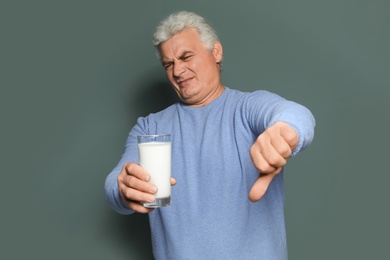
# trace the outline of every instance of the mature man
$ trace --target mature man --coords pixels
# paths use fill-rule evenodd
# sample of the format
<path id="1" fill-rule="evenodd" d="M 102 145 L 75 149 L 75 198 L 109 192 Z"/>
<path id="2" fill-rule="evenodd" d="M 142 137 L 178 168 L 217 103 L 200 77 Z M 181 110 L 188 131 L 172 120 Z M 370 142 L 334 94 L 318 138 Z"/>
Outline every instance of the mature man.
<path id="1" fill-rule="evenodd" d="M 159 112 L 139 119 L 129 134 L 123 156 L 106 180 L 105 187 L 107 200 L 114 210 L 122 214 L 149 213 L 152 236 L 153 253 L 156 259 L 257 259 L 276 260 L 287 259 L 287 253 L 284 216 L 284 201 L 283 168 L 289 158 L 308 146 L 313 138 L 315 121 L 309 110 L 298 104 L 266 91 L 246 93 L 228 88 L 221 83 L 220 74 L 223 53 L 222 46 L 213 30 L 202 17 L 190 12 L 178 12 L 161 21 L 154 35 L 154 42 L 167 75 L 181 101 Z M 172 133 L 172 186 L 172 201 L 169 207 L 154 209 L 142 207 L 141 201 L 154 201 L 157 187 L 149 183 L 149 174 L 138 164 L 137 135 Z"/>

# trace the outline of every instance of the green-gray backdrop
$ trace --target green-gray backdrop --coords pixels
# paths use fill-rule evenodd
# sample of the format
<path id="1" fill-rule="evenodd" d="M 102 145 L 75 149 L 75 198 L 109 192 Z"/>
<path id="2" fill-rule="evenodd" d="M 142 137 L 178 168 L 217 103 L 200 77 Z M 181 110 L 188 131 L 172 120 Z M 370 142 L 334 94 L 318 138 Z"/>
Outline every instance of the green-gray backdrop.
<path id="1" fill-rule="evenodd" d="M 191 10 L 205 16 L 217 30 L 224 48 L 223 84 L 246 91 L 266 89 L 303 104 L 312 110 L 317 120 L 315 141 L 307 150 L 291 160 L 286 169 L 286 216 L 289 254 L 291 260 L 350 259 L 384 259 L 389 257 L 389 171 L 387 165 L 389 161 L 390 61 L 390 0 L 301 0 L 291 1 L 271 0 L 235 1 L 229 0 L 185 1 L 181 0 L 111 1 L 94 0 L 63 1 L 5 1 L 0 2 L 1 120 L 1 218 L 0 225 L 1 259 L 152 259 L 148 222 L 146 215 L 121 216 L 110 210 L 104 200 L 103 184 L 106 176 L 120 158 L 128 132 L 138 116 L 157 111 L 175 101 L 175 97 L 156 58 L 151 42 L 151 35 L 158 21 L 174 10 Z"/>

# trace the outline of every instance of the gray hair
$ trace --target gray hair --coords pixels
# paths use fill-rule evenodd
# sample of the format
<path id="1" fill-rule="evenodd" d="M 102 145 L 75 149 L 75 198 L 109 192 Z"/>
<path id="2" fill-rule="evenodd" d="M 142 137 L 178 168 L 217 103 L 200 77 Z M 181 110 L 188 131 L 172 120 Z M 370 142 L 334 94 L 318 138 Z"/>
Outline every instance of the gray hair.
<path id="1" fill-rule="evenodd" d="M 159 53 L 160 45 L 185 29 L 190 28 L 195 28 L 199 34 L 201 42 L 203 43 L 207 50 L 212 51 L 214 46 L 215 41 L 218 41 L 218 38 L 214 30 L 206 20 L 202 17 L 194 13 L 185 11 L 180 11 L 172 14 L 162 21 L 160 23 L 157 27 L 155 32 L 153 36 L 153 43 Z"/>

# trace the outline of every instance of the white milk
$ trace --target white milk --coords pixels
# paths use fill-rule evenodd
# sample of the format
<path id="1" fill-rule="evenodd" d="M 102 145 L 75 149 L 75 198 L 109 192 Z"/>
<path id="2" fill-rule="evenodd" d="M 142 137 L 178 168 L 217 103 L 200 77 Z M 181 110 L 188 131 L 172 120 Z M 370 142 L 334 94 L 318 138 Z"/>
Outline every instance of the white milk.
<path id="1" fill-rule="evenodd" d="M 155 184 L 158 188 L 158 192 L 155 194 L 156 198 L 165 198 L 170 197 L 171 193 L 171 186 L 170 182 L 171 170 L 171 142 L 151 142 L 147 143 L 138 143 L 139 152 L 140 164 L 151 176 L 151 183 Z"/>

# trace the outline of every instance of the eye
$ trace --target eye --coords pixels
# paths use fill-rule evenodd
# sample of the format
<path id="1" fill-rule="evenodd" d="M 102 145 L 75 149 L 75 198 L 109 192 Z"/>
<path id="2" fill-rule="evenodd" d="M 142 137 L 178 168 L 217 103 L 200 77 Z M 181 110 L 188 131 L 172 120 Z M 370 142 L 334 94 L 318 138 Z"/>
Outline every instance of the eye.
<path id="1" fill-rule="evenodd" d="M 165 70 L 167 70 L 172 67 L 172 63 L 171 62 L 167 62 L 162 64 Z"/>
<path id="2" fill-rule="evenodd" d="M 182 57 L 182 61 L 188 61 L 194 56 L 192 55 L 187 55 Z"/>

